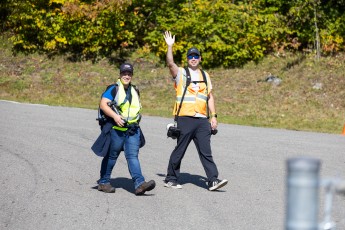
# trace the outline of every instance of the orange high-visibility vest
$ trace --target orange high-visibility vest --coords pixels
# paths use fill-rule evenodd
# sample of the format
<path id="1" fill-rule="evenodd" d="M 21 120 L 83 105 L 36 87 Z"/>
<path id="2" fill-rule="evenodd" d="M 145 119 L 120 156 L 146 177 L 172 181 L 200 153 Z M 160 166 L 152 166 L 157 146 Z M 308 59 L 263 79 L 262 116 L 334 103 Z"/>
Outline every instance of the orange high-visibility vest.
<path id="1" fill-rule="evenodd" d="M 181 109 L 178 115 L 181 116 L 195 116 L 196 112 L 207 116 L 207 104 L 206 104 L 208 97 L 209 90 L 207 89 L 207 85 L 211 85 L 205 83 L 200 69 L 199 74 L 199 82 L 197 83 L 199 86 L 199 90 L 195 92 L 192 86 L 192 81 L 188 87 L 182 103 Z M 176 96 L 176 100 L 173 112 L 173 115 L 176 115 L 181 101 L 184 90 L 186 86 L 187 79 L 185 70 L 181 66 L 179 72 L 183 73 L 177 86 L 175 83 Z M 209 76 L 205 71 L 207 82 L 210 82 Z"/>

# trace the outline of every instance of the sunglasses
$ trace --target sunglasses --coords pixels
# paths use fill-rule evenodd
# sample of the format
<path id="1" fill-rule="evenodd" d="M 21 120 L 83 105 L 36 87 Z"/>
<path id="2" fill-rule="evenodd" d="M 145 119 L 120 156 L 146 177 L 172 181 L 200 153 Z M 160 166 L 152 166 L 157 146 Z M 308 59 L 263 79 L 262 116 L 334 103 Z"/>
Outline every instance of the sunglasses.
<path id="1" fill-rule="evenodd" d="M 194 58 L 194 59 L 198 59 L 201 57 L 198 55 L 189 55 L 187 56 L 188 60 L 190 60 Z"/>
<path id="2" fill-rule="evenodd" d="M 120 74 L 121 77 L 126 76 L 132 77 L 134 75 L 132 73 L 128 71 L 125 71 L 121 73 Z"/>

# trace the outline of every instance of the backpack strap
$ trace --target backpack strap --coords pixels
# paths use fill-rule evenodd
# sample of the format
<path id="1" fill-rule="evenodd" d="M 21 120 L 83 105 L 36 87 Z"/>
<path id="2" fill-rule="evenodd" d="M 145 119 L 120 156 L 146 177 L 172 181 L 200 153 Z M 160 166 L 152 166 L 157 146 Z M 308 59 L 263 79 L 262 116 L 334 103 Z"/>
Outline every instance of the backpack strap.
<path id="1" fill-rule="evenodd" d="M 102 129 L 104 125 L 107 121 L 111 120 L 112 119 L 107 119 L 108 117 L 100 108 L 99 106 L 98 111 L 98 118 L 96 119 L 99 123 L 100 127 L 101 125 L 101 129 Z M 110 87 L 114 86 L 114 87 L 111 92 L 112 97 L 113 95 L 113 100 L 115 100 L 115 97 L 118 90 L 118 86 L 119 87 L 117 83 L 109 85 L 108 85 L 105 91 L 104 92 L 108 90 Z M 102 99 L 102 96 L 101 97 Z"/>
<path id="2" fill-rule="evenodd" d="M 181 109 L 183 100 L 187 89 L 191 81 L 191 78 L 190 73 L 188 67 L 185 67 L 186 75 L 187 80 L 186 81 L 186 85 L 181 99 L 178 110 L 175 116 L 174 120 L 176 123 L 178 119 L 178 115 Z"/>
<path id="3" fill-rule="evenodd" d="M 115 87 L 112 89 L 111 94 L 112 95 L 114 99 L 113 100 L 115 99 L 116 94 L 118 90 L 118 86 L 119 87 L 117 83 L 113 84 Z M 109 87 L 113 86 L 111 85 L 109 86 L 107 87 Z"/>

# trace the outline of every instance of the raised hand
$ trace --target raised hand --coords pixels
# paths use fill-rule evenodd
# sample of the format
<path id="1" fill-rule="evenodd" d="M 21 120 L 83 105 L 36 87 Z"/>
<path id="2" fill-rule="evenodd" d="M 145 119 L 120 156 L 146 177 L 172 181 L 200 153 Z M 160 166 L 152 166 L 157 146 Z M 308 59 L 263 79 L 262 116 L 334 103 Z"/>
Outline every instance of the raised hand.
<path id="1" fill-rule="evenodd" d="M 174 44 L 175 40 L 175 36 L 176 35 L 172 36 L 170 31 L 165 31 L 164 35 L 163 35 L 167 45 L 170 46 L 172 46 Z"/>

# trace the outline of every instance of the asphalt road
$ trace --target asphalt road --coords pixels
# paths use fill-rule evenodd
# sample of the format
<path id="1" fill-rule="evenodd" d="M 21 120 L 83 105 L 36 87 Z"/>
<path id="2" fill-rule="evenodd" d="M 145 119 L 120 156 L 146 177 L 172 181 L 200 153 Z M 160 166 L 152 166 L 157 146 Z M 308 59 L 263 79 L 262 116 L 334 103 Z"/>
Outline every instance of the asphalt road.
<path id="1" fill-rule="evenodd" d="M 169 157 L 175 143 L 166 137 L 166 126 L 172 119 L 144 116 L 141 125 L 147 141 L 146 146 L 141 149 L 140 157 L 143 173 L 147 180 L 154 179 L 158 186 L 144 196 L 135 196 L 132 182 L 129 175 L 125 158 L 122 153 L 113 171 L 111 182 L 117 189 L 115 194 L 107 194 L 97 191 L 101 158 L 93 154 L 90 148 L 99 133 L 99 128 L 95 119 L 97 112 L 93 110 L 16 103 L 0 100 L 0 176 L 1 180 L 0 199 L 0 229 L 128 229 L 232 229 L 251 230 L 284 229 L 285 218 L 286 160 L 292 157 L 307 156 L 320 159 L 322 163 L 320 175 L 324 178 L 339 176 L 345 180 L 345 136 L 339 135 L 284 130 L 220 124 L 218 134 L 212 137 L 213 154 L 219 170 L 221 179 L 225 178 L 229 180 L 228 185 L 218 192 L 211 192 L 206 189 L 205 174 L 198 157 L 194 144 L 191 144 L 182 163 L 180 183 L 184 186 L 181 190 L 168 189 L 162 186 Z M 337 224 L 338 229 L 345 229 L 345 196 L 335 196 L 333 210 L 333 217 Z M 322 189 L 320 195 L 320 217 L 322 214 Z"/>

